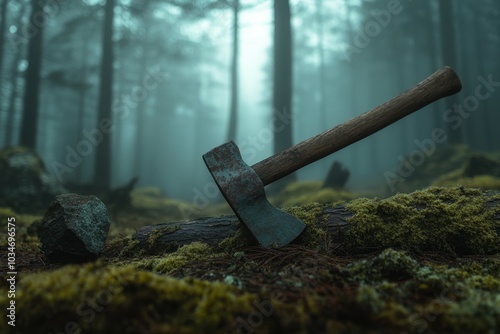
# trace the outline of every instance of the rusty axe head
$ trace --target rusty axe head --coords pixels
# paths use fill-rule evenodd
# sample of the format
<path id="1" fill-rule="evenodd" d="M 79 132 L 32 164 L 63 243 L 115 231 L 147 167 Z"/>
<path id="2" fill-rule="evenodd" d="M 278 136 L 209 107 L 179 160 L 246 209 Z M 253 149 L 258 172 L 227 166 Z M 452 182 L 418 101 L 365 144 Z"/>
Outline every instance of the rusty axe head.
<path id="1" fill-rule="evenodd" d="M 251 167 L 244 163 L 237 147 L 232 141 L 222 145 L 203 155 L 206 164 L 223 195 L 241 221 L 246 225 L 262 246 L 276 245 L 281 246 L 293 241 L 304 229 L 305 225 L 298 219 L 272 206 L 265 197 L 264 186 L 273 182 L 305 166 L 368 136 L 425 106 L 443 97 L 454 94 L 461 90 L 461 82 L 454 70 L 446 66 L 412 88 L 377 107 L 344 123 L 306 140 L 266 159 L 256 164 Z"/>
<path id="2" fill-rule="evenodd" d="M 255 171 L 243 161 L 239 150 L 235 142 L 231 141 L 213 149 L 202 156 L 213 178 L 226 200 L 238 217 L 248 228 L 260 244 L 266 248 L 272 245 L 281 246 L 288 244 L 301 234 L 305 227 L 304 223 L 295 217 L 271 205 L 266 197 L 263 183 Z"/>

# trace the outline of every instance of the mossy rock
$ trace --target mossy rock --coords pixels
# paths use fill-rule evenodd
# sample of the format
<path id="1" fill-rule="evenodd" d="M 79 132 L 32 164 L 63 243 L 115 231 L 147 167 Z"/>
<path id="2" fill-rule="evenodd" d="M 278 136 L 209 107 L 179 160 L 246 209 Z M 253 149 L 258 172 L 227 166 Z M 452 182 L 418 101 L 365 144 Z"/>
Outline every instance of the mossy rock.
<path id="1" fill-rule="evenodd" d="M 268 198 L 273 205 L 280 207 L 289 207 L 308 204 L 316 202 L 321 203 L 329 203 L 348 200 L 355 198 L 356 196 L 352 193 L 348 191 L 328 188 L 322 188 L 323 183 L 320 181 L 297 181 L 288 185 L 279 193 L 275 196 Z"/>
<path id="2" fill-rule="evenodd" d="M 0 150 L 0 206 L 7 206 L 20 213 L 26 213 L 41 212 L 45 210 L 56 195 L 68 192 L 60 184 L 49 175 L 42 160 L 34 150 L 23 147 L 10 147 Z"/>
<path id="3" fill-rule="evenodd" d="M 459 168 L 437 178 L 432 184 L 436 186 L 454 186 L 459 185 L 474 188 L 479 188 L 487 190 L 500 190 L 500 160 L 497 160 L 492 156 L 474 154 L 470 156 L 468 160 Z"/>
<path id="4" fill-rule="evenodd" d="M 500 160 L 498 160 L 498 154 L 489 154 L 478 152 L 465 145 L 450 145 L 439 147 L 430 155 L 425 155 L 425 159 L 421 165 L 415 166 L 411 174 L 404 178 L 404 182 L 399 182 L 393 186 L 397 192 L 409 192 L 427 187 L 431 185 L 457 185 L 459 181 L 471 186 L 475 185 L 474 180 L 463 180 L 482 175 L 489 175 L 497 178 L 500 177 Z M 487 189 L 491 189 L 495 187 L 496 181 L 494 185 L 486 184 Z M 484 185 L 484 178 L 480 184 Z"/>

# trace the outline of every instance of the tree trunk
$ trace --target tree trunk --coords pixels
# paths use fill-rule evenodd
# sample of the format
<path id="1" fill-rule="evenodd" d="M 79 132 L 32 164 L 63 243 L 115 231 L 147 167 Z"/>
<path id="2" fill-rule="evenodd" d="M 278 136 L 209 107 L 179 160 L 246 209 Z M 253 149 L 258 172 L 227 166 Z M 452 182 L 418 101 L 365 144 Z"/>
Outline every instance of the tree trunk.
<path id="1" fill-rule="evenodd" d="M 37 30 L 33 37 L 29 40 L 28 53 L 28 66 L 25 77 L 26 86 L 24 94 L 24 106 L 22 118 L 20 138 L 20 145 L 35 149 L 36 147 L 38 118 L 40 79 L 40 74 L 42 54 L 43 29 L 46 19 L 46 15 L 44 12 L 44 0 L 31 0 L 32 13 L 30 17 L 30 22 Z"/>
<path id="2" fill-rule="evenodd" d="M 347 59 L 347 67 L 348 74 L 346 78 L 347 83 L 345 84 L 349 87 L 347 97 L 348 95 L 347 101 L 349 112 L 349 118 L 355 118 L 359 113 L 359 103 L 358 94 L 354 93 L 358 91 L 359 83 L 357 66 L 359 68 L 359 60 L 357 64 L 352 61 L 357 59 L 356 57 Z M 346 0 L 344 4 L 346 8 L 347 12 L 345 19 L 346 20 L 345 24 L 347 28 L 348 34 L 347 33 L 349 43 L 353 42 L 355 35 L 355 30 L 353 22 L 353 15 L 356 11 L 356 8 Z M 360 161 L 361 159 L 360 145 L 352 145 L 350 148 L 349 163 L 354 173 L 359 172 Z"/>
<path id="3" fill-rule="evenodd" d="M 230 115 L 228 129 L 228 137 L 226 141 L 235 140 L 237 131 L 238 109 L 238 68 L 239 46 L 239 42 L 238 38 L 239 32 L 239 13 L 240 7 L 239 0 L 234 0 L 232 6 L 233 4 L 233 43 L 231 70 L 231 86 L 230 109 Z"/>
<path id="4" fill-rule="evenodd" d="M 6 30 L 7 8 L 8 0 L 3 0 L 0 6 L 0 60 L 0 78 L 4 77 L 3 76 L 3 61 L 6 48 L 4 47 Z M 2 107 L 1 104 L 0 107 Z"/>
<path id="5" fill-rule="evenodd" d="M 165 252 L 172 252 L 184 245 L 194 242 L 202 242 L 215 245 L 224 239 L 235 234 L 241 228 L 237 216 L 223 216 L 216 218 L 202 218 L 191 221 L 161 224 L 141 227 L 134 235 L 132 239 L 139 242 L 138 247 L 144 250 L 148 253 Z M 332 249 L 342 245 L 345 233 L 348 231 L 350 225 L 348 221 L 354 214 L 341 205 L 333 207 L 325 208 L 321 214 L 316 216 L 317 227 L 322 227 L 325 221 L 328 224 L 326 228 Z M 500 204 L 500 200 L 492 196 L 487 197 L 487 204 L 484 210 L 494 210 L 494 220 L 500 224 L 500 212 L 498 208 Z"/>
<path id="6" fill-rule="evenodd" d="M 278 153 L 292 146 L 293 142 L 292 131 L 292 52 L 291 19 L 289 0 L 274 0 L 274 50 L 273 95 L 274 124 L 276 128 L 274 132 L 274 152 Z M 276 191 L 284 187 L 287 183 L 295 180 L 297 176 L 293 173 L 272 185 Z"/>
<path id="7" fill-rule="evenodd" d="M 468 119 L 469 138 L 476 144 L 473 147 L 482 151 L 492 151 L 496 150 L 498 146 L 495 144 L 495 140 L 491 130 L 493 129 L 492 125 L 495 124 L 490 111 L 495 110 L 491 103 L 491 99 L 487 99 L 481 102 L 481 110 L 484 112 L 478 112 Z M 486 75 L 488 72 L 484 63 L 486 58 L 485 55 L 484 48 L 487 43 L 484 37 L 488 34 L 486 32 L 481 26 L 483 21 L 480 16 L 480 11 L 476 8 L 475 8 L 477 12 L 472 17 L 472 29 L 473 35 L 469 37 L 474 39 L 474 45 L 476 68 L 477 73 L 481 75 Z M 481 132 L 480 136 L 476 135 Z"/>
<path id="8" fill-rule="evenodd" d="M 424 2 L 424 7 L 427 13 L 428 13 L 427 18 L 428 21 L 423 28 L 424 29 L 423 40 L 427 41 L 428 45 L 429 55 L 430 72 L 435 71 L 439 66 L 437 47 L 438 43 L 438 37 L 435 32 L 436 30 L 436 25 L 432 14 L 435 10 L 436 7 L 430 2 Z M 445 109 L 444 100 L 434 102 L 430 107 L 433 111 L 432 110 L 434 128 L 443 127 L 443 122 L 442 113 Z"/>
<path id="9" fill-rule="evenodd" d="M 101 72 L 100 77 L 100 89 L 98 107 L 98 114 L 97 129 L 100 129 L 100 122 L 112 122 L 112 97 L 113 75 L 113 24 L 115 0 L 107 0 L 105 6 L 104 24 L 102 44 Z M 97 147 L 94 169 L 94 182 L 105 190 L 111 189 L 111 134 L 103 133 L 102 141 Z"/>
<path id="10" fill-rule="evenodd" d="M 135 126 L 136 133 L 135 137 L 134 150 L 134 166 L 133 170 L 135 175 L 141 175 L 144 156 L 144 134 L 146 111 L 147 105 L 147 101 L 139 101 L 137 106 L 135 110 L 136 119 Z M 143 46 L 140 48 L 141 52 L 141 65 L 142 71 L 139 71 L 140 75 L 140 78 L 138 78 L 138 83 L 140 84 L 147 73 L 146 71 L 147 63 L 148 59 L 149 59 L 146 47 Z"/>
<path id="11" fill-rule="evenodd" d="M 88 73 L 87 68 L 88 68 L 87 63 L 89 40 L 88 36 L 84 36 L 86 37 L 81 41 L 81 57 L 80 80 L 80 87 L 78 91 L 78 102 L 77 127 L 76 146 L 81 141 L 85 139 L 83 136 L 83 131 L 85 128 L 85 115 L 86 109 L 87 87 L 87 77 Z M 81 183 L 83 182 L 83 166 L 79 165 L 76 169 L 76 182 Z"/>
<path id="12" fill-rule="evenodd" d="M 4 140 L 5 146 L 11 146 L 15 144 L 13 136 L 14 130 L 14 122 L 16 111 L 16 102 L 18 98 L 18 92 L 19 94 L 18 85 L 19 66 L 22 59 L 22 57 L 19 52 L 12 61 L 11 70 L 11 89 L 9 97 L 7 112 L 7 118 L 5 126 L 5 135 Z"/>
<path id="13" fill-rule="evenodd" d="M 326 80 L 325 76 L 326 74 L 324 42 L 324 26 L 322 10 L 322 0 L 316 0 L 315 5 L 315 10 L 317 25 L 318 45 L 319 67 L 318 79 L 319 89 L 319 107 L 321 126 L 324 130 L 330 127 L 328 121 L 326 106 Z"/>
<path id="14" fill-rule="evenodd" d="M 439 0 L 441 47 L 442 59 L 443 65 L 450 66 L 456 69 L 458 64 L 457 63 L 456 53 L 457 51 L 455 39 L 456 38 L 455 33 L 454 13 L 452 0 Z M 463 137 L 462 133 L 463 129 L 460 125 L 457 129 L 453 129 L 454 122 L 447 122 L 447 132 L 450 144 L 454 144 L 462 142 Z M 446 109 L 452 109 L 455 102 L 458 104 L 457 97 L 449 97 L 446 102 Z"/>

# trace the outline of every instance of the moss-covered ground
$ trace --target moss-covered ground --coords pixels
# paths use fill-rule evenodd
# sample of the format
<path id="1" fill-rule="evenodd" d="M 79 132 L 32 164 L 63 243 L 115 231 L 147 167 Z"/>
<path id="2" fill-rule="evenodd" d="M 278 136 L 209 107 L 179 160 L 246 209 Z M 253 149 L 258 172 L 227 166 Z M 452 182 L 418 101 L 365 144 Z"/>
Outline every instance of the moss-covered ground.
<path id="1" fill-rule="evenodd" d="M 37 217 L 17 216 L 8 209 L 0 210 L 2 232 L 5 231 L 5 217 L 16 216 L 18 223 L 16 306 L 16 328 L 9 327 L 5 315 L 0 322 L 0 332 L 29 333 L 498 333 L 500 329 L 500 197 L 477 189 L 452 187 L 428 189 L 385 199 L 357 199 L 346 202 L 309 204 L 285 209 L 307 223 L 306 233 L 294 244 L 277 249 L 265 249 L 251 244 L 243 232 L 214 245 L 197 242 L 181 247 L 174 253 L 145 255 L 130 238 L 131 230 L 123 224 L 129 217 L 114 225 L 105 251 L 97 262 L 71 265 L 49 264 L 40 251 L 35 229 Z M 325 221 L 321 218 L 325 208 L 341 205 L 354 214 L 349 220 L 349 228 L 340 246 L 329 247 Z M 7 302 L 7 290 L 3 284 L 0 290 L 0 303 L 3 309 Z M 1 258 L 4 264 L 7 251 L 2 234 Z M 152 213 L 147 219 L 153 221 Z"/>
<path id="2" fill-rule="evenodd" d="M 394 186 L 398 192 L 403 192 L 407 193 L 430 186 L 452 186 L 459 185 L 476 188 L 500 190 L 500 153 L 491 153 L 479 152 L 465 145 L 449 145 L 436 148 L 431 155 L 426 155 L 426 159 L 419 165 L 414 170 L 411 174 L 404 178 L 404 182 L 399 182 Z"/>

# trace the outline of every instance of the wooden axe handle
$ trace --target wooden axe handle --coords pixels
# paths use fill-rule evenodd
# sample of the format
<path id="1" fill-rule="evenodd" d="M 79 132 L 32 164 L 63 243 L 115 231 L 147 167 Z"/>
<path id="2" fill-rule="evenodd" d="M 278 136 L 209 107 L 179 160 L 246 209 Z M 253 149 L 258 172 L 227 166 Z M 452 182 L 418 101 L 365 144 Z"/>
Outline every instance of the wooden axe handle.
<path id="1" fill-rule="evenodd" d="M 269 184 L 305 166 L 352 144 L 378 131 L 439 99 L 459 92 L 462 87 L 459 77 L 451 67 L 444 67 L 434 73 L 426 79 L 415 86 L 381 105 L 344 123 L 306 140 L 266 159 L 252 166 L 265 185 Z"/>

